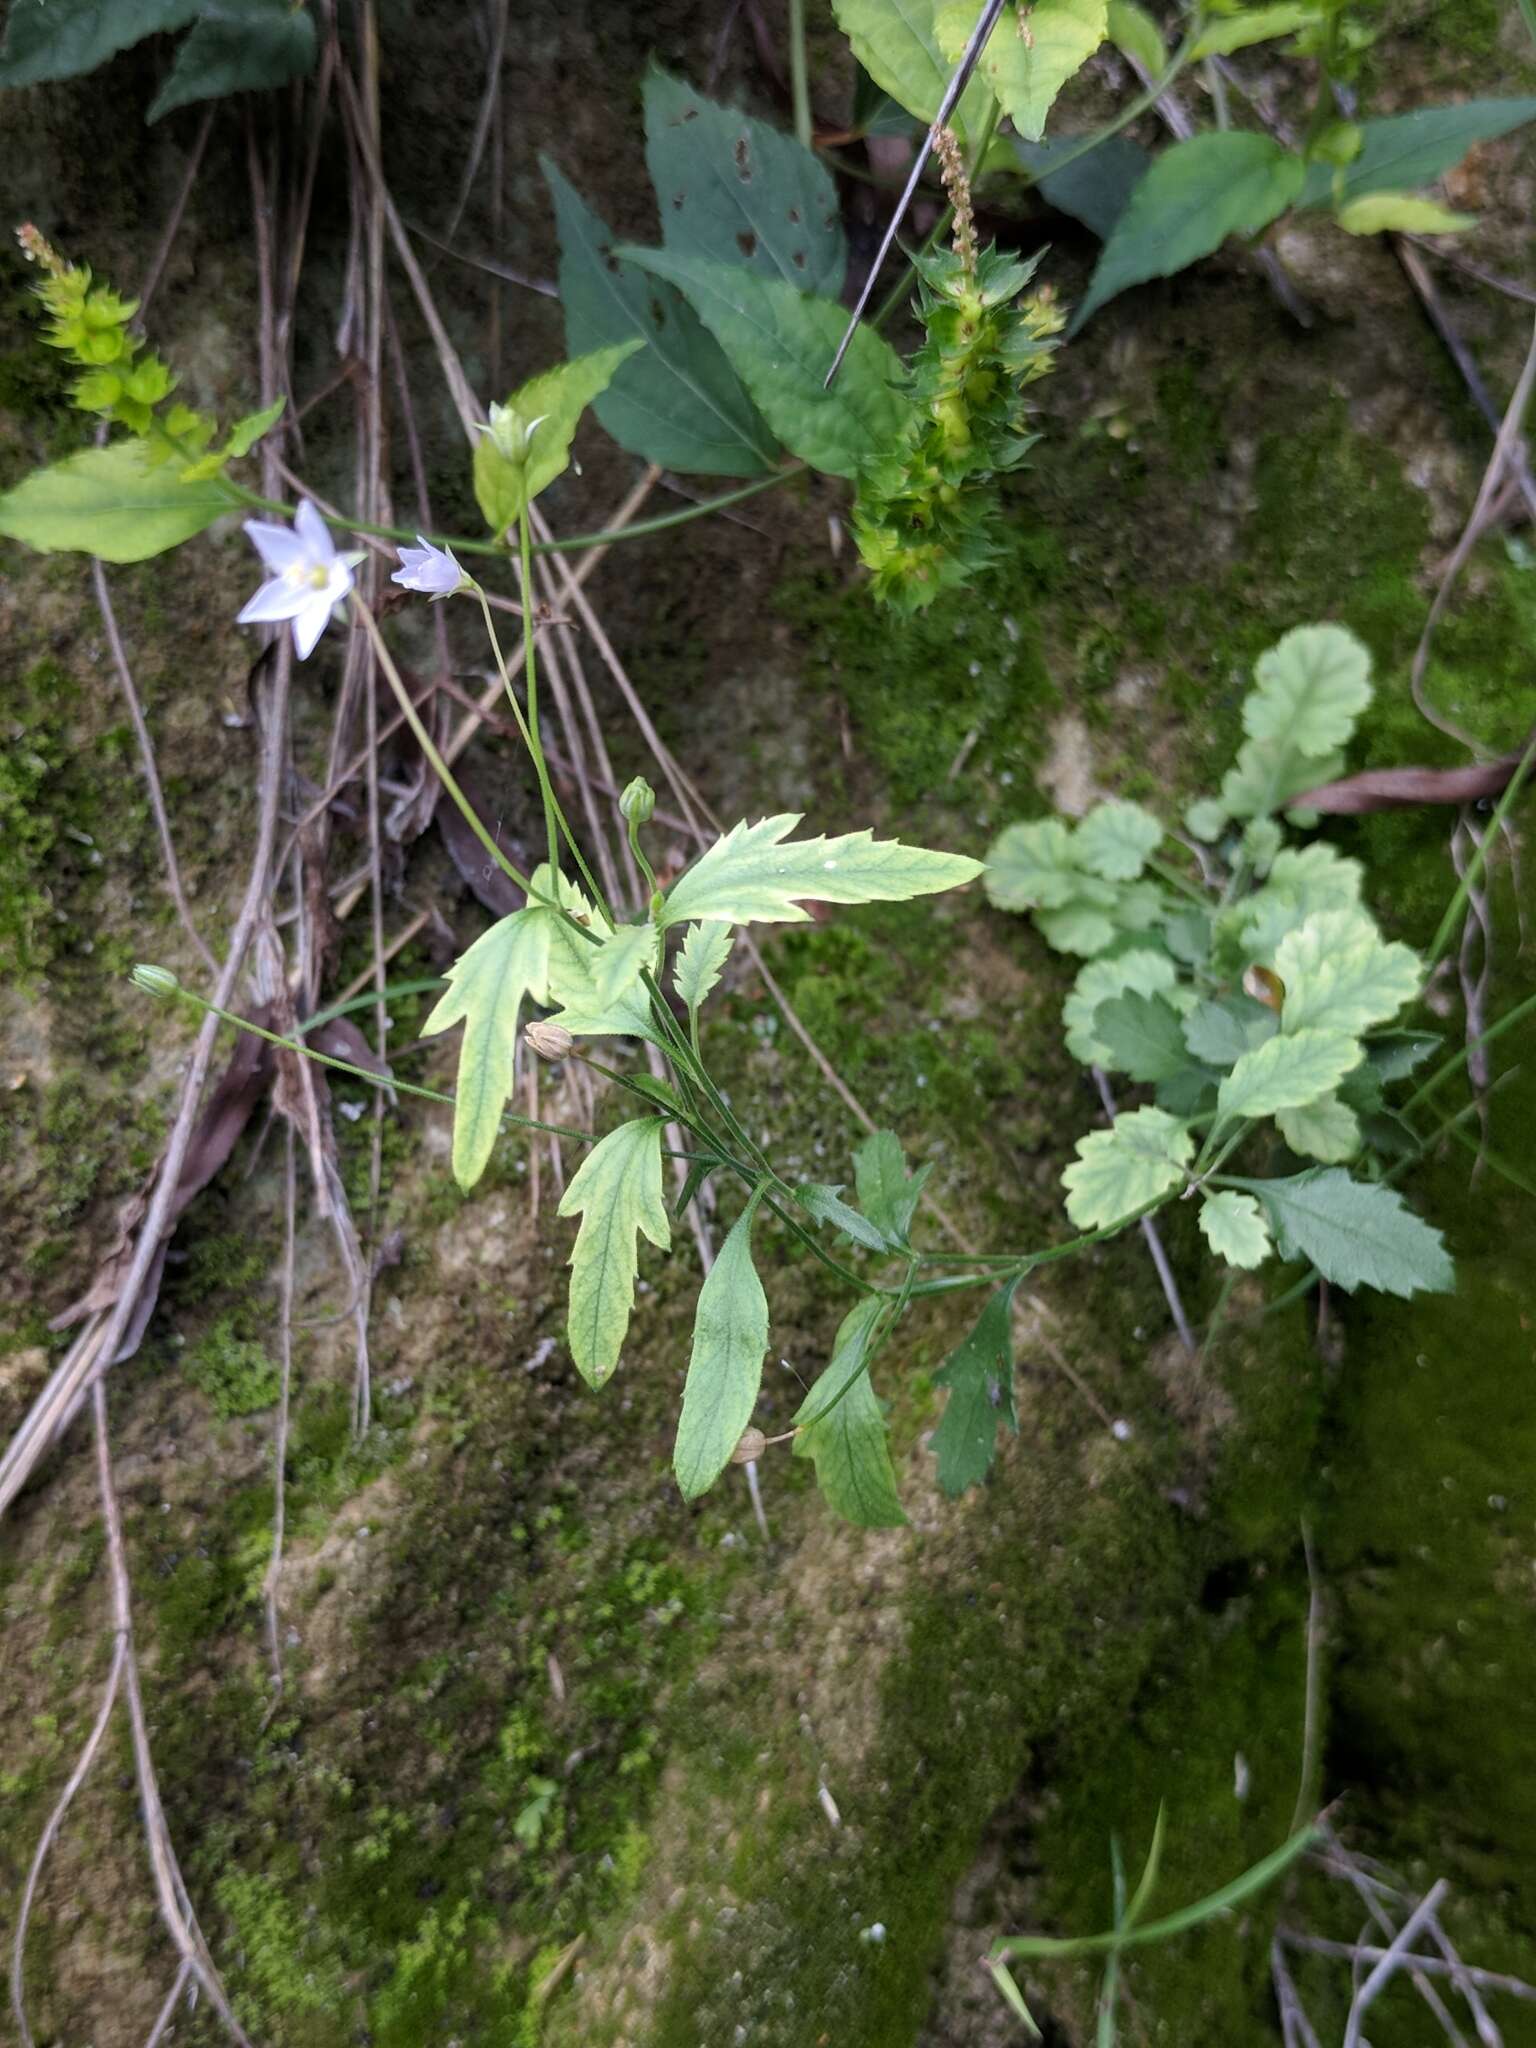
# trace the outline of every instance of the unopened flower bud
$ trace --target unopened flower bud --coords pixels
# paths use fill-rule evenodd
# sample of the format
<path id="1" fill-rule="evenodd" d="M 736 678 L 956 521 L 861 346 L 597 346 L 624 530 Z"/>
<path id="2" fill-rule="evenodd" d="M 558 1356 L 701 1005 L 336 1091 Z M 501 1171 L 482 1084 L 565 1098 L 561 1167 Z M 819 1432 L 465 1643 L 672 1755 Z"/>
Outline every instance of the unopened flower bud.
<path id="1" fill-rule="evenodd" d="M 755 1427 L 749 1427 L 744 1431 L 731 1455 L 731 1463 L 744 1464 L 760 1459 L 767 1446 L 767 1438 L 761 1430 Z"/>
<path id="2" fill-rule="evenodd" d="M 163 999 L 171 999 L 179 996 L 183 991 L 176 975 L 164 967 L 150 964 L 138 964 L 133 968 L 131 978 L 134 986 L 149 995 Z"/>
<path id="3" fill-rule="evenodd" d="M 511 463 L 520 468 L 526 465 L 534 432 L 547 415 L 542 415 L 530 421 L 526 420 L 515 405 L 494 403 L 489 407 L 489 421 L 486 428 L 499 452 Z"/>
<path id="4" fill-rule="evenodd" d="M 640 826 L 648 823 L 654 814 L 656 801 L 655 792 L 643 777 L 636 777 L 626 787 L 620 796 L 619 805 L 621 816 L 632 826 Z"/>
<path id="5" fill-rule="evenodd" d="M 570 1055 L 574 1042 L 571 1032 L 559 1024 L 547 1021 L 534 1021 L 525 1026 L 524 1037 L 527 1043 L 538 1056 L 548 1061 L 559 1061 Z"/>

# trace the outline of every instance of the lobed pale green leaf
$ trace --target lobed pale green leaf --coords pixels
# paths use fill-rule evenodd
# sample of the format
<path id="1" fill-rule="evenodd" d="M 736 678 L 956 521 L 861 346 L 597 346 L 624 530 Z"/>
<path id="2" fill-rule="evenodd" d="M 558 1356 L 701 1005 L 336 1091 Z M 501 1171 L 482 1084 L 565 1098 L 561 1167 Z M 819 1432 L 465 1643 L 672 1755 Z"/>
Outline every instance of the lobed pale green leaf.
<path id="1" fill-rule="evenodd" d="M 1078 1157 L 1061 1176 L 1067 1191 L 1067 1214 L 1081 1230 L 1108 1228 L 1136 1214 L 1182 1183 L 1195 1146 L 1192 1134 L 1183 1121 L 1154 1106 L 1118 1115 L 1108 1131 L 1094 1132 L 1077 1141 Z"/>
<path id="2" fill-rule="evenodd" d="M 1346 1162 L 1360 1151 L 1361 1129 L 1354 1111 L 1332 1092 L 1308 1104 L 1279 1112 L 1275 1120 L 1283 1138 L 1292 1151 L 1327 1164 Z"/>
<path id="3" fill-rule="evenodd" d="M 985 80 L 1023 139 L 1039 141 L 1055 97 L 1104 40 L 1108 25 L 1108 0 L 1034 0 L 1022 10 L 1007 6 L 978 59 L 977 74 Z M 934 21 L 942 52 L 951 64 L 960 57 L 975 25 L 978 10 L 971 0 L 947 0 Z"/>
<path id="4" fill-rule="evenodd" d="M 1164 835 L 1160 821 L 1141 805 L 1121 800 L 1112 800 L 1098 804 L 1085 815 L 1072 833 L 1072 849 L 1077 863 L 1102 879 L 1131 882 L 1142 874 L 1148 857 L 1158 847 Z"/>
<path id="5" fill-rule="evenodd" d="M 983 864 L 969 857 L 905 846 L 897 841 L 876 841 L 868 829 L 835 837 L 781 843 L 800 820 L 799 814 L 781 814 L 750 824 L 742 820 L 711 847 L 669 890 L 658 919 L 663 928 L 694 919 L 735 923 L 809 921 L 800 899 L 852 904 L 875 901 L 900 901 L 961 886 L 981 873 Z"/>
<path id="6" fill-rule="evenodd" d="M 456 1082 L 452 1158 L 453 1171 L 459 1186 L 467 1192 L 482 1175 L 498 1136 L 502 1114 L 513 1087 L 515 1051 L 521 1008 L 528 996 L 542 1002 L 547 994 L 551 912 L 530 906 L 498 921 L 447 970 L 448 988 L 421 1027 L 422 1036 L 436 1035 L 462 1020 L 465 1026 Z"/>
<path id="7" fill-rule="evenodd" d="M 1350 740 L 1359 717 L 1372 700 L 1370 655 L 1356 637 L 1337 625 L 1297 626 L 1257 659 L 1255 670 L 1256 687 L 1243 702 L 1244 730 L 1254 739 L 1285 742 L 1308 757 L 1327 757 Z"/>
<path id="8" fill-rule="evenodd" d="M 1247 1270 L 1256 1268 L 1269 1256 L 1271 1249 L 1269 1230 L 1258 1204 L 1252 1196 L 1227 1190 L 1203 1196 L 1198 1221 L 1212 1251 L 1232 1266 Z"/>
<path id="9" fill-rule="evenodd" d="M 1218 1123 L 1240 1118 L 1263 1118 L 1282 1110 L 1301 1107 L 1330 1092 L 1361 1059 L 1361 1049 L 1355 1037 L 1343 1030 L 1307 1029 L 1273 1037 L 1241 1055 L 1219 1086 L 1218 1097 Z"/>
<path id="10" fill-rule="evenodd" d="M 1098 1063 L 1141 1083 L 1166 1082 L 1189 1066 L 1189 1058 L 1182 1021 L 1173 1008 L 1159 996 L 1149 996 L 1132 989 L 1101 1003 L 1094 1013 L 1092 1030 L 1095 1042 L 1109 1056 Z"/>
<path id="11" fill-rule="evenodd" d="M 1078 879 L 1071 830 L 1059 819 L 1051 818 L 1011 825 L 998 835 L 988 852 L 983 882 L 988 897 L 998 909 L 1020 912 L 1037 908 L 1062 908 L 1070 903 L 1077 889 Z"/>
<path id="12" fill-rule="evenodd" d="M 1110 1048 L 1096 1036 L 1095 1019 L 1101 1005 L 1130 990 L 1149 997 L 1172 992 L 1177 984 L 1177 966 L 1166 953 L 1149 948 L 1138 948 L 1089 961 L 1080 971 L 1062 1010 L 1066 1044 L 1073 1057 L 1086 1065 L 1109 1063 Z"/>
<path id="13" fill-rule="evenodd" d="M 715 987 L 734 943 L 734 936 L 728 925 L 717 922 L 701 922 L 689 926 L 673 967 L 673 983 L 679 997 L 691 1013 L 696 1013 Z"/>
<path id="14" fill-rule="evenodd" d="M 590 969 L 592 986 L 602 1007 L 609 1008 L 638 988 L 643 972 L 656 964 L 659 933 L 651 923 L 620 926 L 606 937 L 594 951 Z"/>
<path id="15" fill-rule="evenodd" d="M 634 1302 L 639 1232 L 662 1251 L 670 1249 L 670 1230 L 663 1193 L 661 1138 L 664 1118 L 640 1118 L 622 1124 L 599 1141 L 583 1161 L 562 1196 L 557 1213 L 564 1218 L 580 1214 L 582 1221 L 568 1262 L 571 1267 L 567 1331 L 572 1356 L 583 1377 L 594 1389 L 602 1386 L 614 1370 L 621 1355 Z"/>
<path id="16" fill-rule="evenodd" d="M 1390 1019 L 1418 994 L 1422 976 L 1420 961 L 1408 946 L 1383 940 L 1369 915 L 1357 907 L 1317 911 L 1279 941 L 1274 956 L 1275 971 L 1285 988 L 1281 1027 L 1288 1033 L 1314 1025 L 1358 1035 Z"/>

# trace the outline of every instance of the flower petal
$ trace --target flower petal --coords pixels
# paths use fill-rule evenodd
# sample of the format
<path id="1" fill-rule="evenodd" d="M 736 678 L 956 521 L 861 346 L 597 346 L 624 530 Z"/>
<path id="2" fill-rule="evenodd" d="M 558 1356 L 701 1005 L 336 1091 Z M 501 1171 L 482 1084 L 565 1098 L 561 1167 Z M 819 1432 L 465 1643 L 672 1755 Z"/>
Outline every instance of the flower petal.
<path id="1" fill-rule="evenodd" d="M 306 555 L 316 566 L 327 565 L 334 559 L 336 551 L 324 519 L 312 502 L 306 499 L 300 502 L 295 517 L 295 529 L 303 542 Z"/>
<path id="2" fill-rule="evenodd" d="M 322 593 L 312 593 L 301 610 L 294 614 L 292 620 L 293 640 L 299 660 L 308 659 L 331 618 L 333 602 Z"/>
<path id="3" fill-rule="evenodd" d="M 264 582 L 237 615 L 237 623 L 277 622 L 294 617 L 309 601 L 311 593 L 293 583 L 286 575 L 277 575 Z"/>
<path id="4" fill-rule="evenodd" d="M 244 529 L 266 567 L 274 571 L 282 571 L 303 560 L 306 552 L 304 541 L 288 527 L 270 522 L 252 520 L 244 522 Z"/>

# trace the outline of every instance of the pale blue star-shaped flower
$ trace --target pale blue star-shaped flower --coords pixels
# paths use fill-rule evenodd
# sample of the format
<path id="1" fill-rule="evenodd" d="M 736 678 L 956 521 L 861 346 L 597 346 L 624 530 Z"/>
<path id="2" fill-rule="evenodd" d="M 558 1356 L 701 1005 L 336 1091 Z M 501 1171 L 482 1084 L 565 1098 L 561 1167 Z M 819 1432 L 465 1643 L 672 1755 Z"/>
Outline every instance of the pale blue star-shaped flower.
<path id="1" fill-rule="evenodd" d="M 354 586 L 353 570 L 365 557 L 363 551 L 337 552 L 321 514 L 307 499 L 298 506 L 293 528 L 265 521 L 247 521 L 244 528 L 270 574 L 237 616 L 237 623 L 290 622 L 295 648 L 300 660 L 309 656 L 333 614 Z"/>
<path id="2" fill-rule="evenodd" d="M 402 547 L 399 551 L 401 566 L 391 577 L 392 581 L 408 590 L 427 595 L 434 600 L 452 594 L 469 581 L 450 550 L 436 548 L 419 534 L 417 547 Z"/>

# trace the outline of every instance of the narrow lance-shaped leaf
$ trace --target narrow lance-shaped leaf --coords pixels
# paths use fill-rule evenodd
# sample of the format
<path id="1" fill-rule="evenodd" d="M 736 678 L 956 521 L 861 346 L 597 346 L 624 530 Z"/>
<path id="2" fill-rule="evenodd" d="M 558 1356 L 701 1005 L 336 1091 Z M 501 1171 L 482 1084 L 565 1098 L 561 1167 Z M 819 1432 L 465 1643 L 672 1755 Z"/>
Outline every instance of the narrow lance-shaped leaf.
<path id="1" fill-rule="evenodd" d="M 884 1304 L 882 1297 L 870 1295 L 851 1311 L 840 1327 L 830 1363 L 813 1386 L 794 1419 L 797 1426 L 793 1455 L 813 1459 L 819 1488 L 833 1510 L 860 1528 L 901 1527 L 907 1521 L 897 1495 L 884 1418 L 867 1369 L 867 1353 Z"/>
<path id="2" fill-rule="evenodd" d="M 561 251 L 559 277 L 567 345 L 573 357 L 639 335 L 648 345 L 618 367 L 609 385 L 592 403 L 597 419 L 621 447 L 661 466 L 689 473 L 752 476 L 770 471 L 778 455 L 775 441 L 719 345 L 676 288 L 613 256 L 614 238 L 547 157 L 540 162 L 553 198 Z"/>
<path id="3" fill-rule="evenodd" d="M 585 408 L 606 388 L 617 368 L 645 343 L 638 335 L 559 365 L 524 384 L 506 402 L 526 429 L 531 428 L 526 462 L 511 461 L 488 431 L 481 435 L 475 450 L 473 469 L 477 501 L 492 533 L 501 534 L 518 521 L 522 510 L 568 467 L 571 442 Z"/>
<path id="4" fill-rule="evenodd" d="M 1017 1431 L 1012 1340 L 1012 1302 L 1020 1278 L 1014 1277 L 989 1299 L 972 1331 L 933 1378 L 949 1391 L 944 1413 L 932 1439 L 941 1489 L 952 1498 L 984 1479 L 995 1457 L 1000 1424 Z"/>
<path id="5" fill-rule="evenodd" d="M 1395 1190 L 1383 1184 L 1358 1181 L 1336 1166 L 1275 1181 L 1235 1180 L 1230 1183 L 1256 1197 L 1268 1214 L 1282 1257 L 1307 1259 L 1325 1278 L 1349 1291 L 1362 1284 L 1406 1298 L 1420 1291 L 1450 1292 L 1454 1284 L 1454 1271 L 1440 1233 L 1412 1213 Z"/>
<path id="6" fill-rule="evenodd" d="M 883 1254 L 893 1248 L 887 1234 L 856 1209 L 841 1199 L 841 1186 L 809 1182 L 800 1184 L 794 1191 L 796 1202 L 816 1221 L 829 1224 L 838 1229 L 856 1245 Z"/>
<path id="7" fill-rule="evenodd" d="M 897 445 L 907 421 L 894 387 L 902 376 L 901 360 L 871 326 L 860 323 L 832 389 L 824 383 L 847 323 L 847 312 L 838 301 L 799 291 L 794 285 L 740 267 L 626 244 L 618 254 L 678 286 L 723 349 L 773 432 L 795 455 L 824 473 L 853 478 L 865 460 Z"/>
<path id="8" fill-rule="evenodd" d="M 722 1472 L 751 1418 L 758 1394 L 769 1332 L 768 1303 L 752 1260 L 751 1235 L 756 1195 L 727 1237 L 699 1295 L 691 1353 L 674 1454 L 674 1471 L 684 1497 L 691 1500 L 704 1492 Z"/>
<path id="9" fill-rule="evenodd" d="M 422 1036 L 438 1034 L 461 1020 L 465 1025 L 456 1086 L 452 1162 L 457 1183 L 466 1191 L 478 1181 L 494 1148 L 504 1107 L 512 1091 L 516 1040 L 521 1008 L 527 996 L 542 1000 L 547 984 L 552 914 L 536 907 L 515 912 L 491 927 L 446 971 L 449 987 L 422 1026 Z"/>
<path id="10" fill-rule="evenodd" d="M 632 1312 L 638 1263 L 638 1232 L 661 1250 L 670 1249 L 670 1230 L 663 1194 L 661 1141 L 664 1119 L 640 1118 L 623 1124 L 603 1138 L 586 1157 L 560 1199 L 559 1216 L 581 1215 L 582 1221 L 569 1260 L 572 1270 L 569 1294 L 568 1337 L 574 1362 L 590 1385 L 601 1388 L 619 1361 Z"/>
<path id="11" fill-rule="evenodd" d="M 874 901 L 899 901 L 960 886 L 980 874 L 983 864 L 969 857 L 905 846 L 897 841 L 876 841 L 868 829 L 831 839 L 823 838 L 780 844 L 800 821 L 799 814 L 782 814 L 750 824 L 743 821 L 710 848 L 670 889 L 659 917 L 663 927 L 697 919 L 736 923 L 809 921 L 800 899 L 850 904 Z"/>

